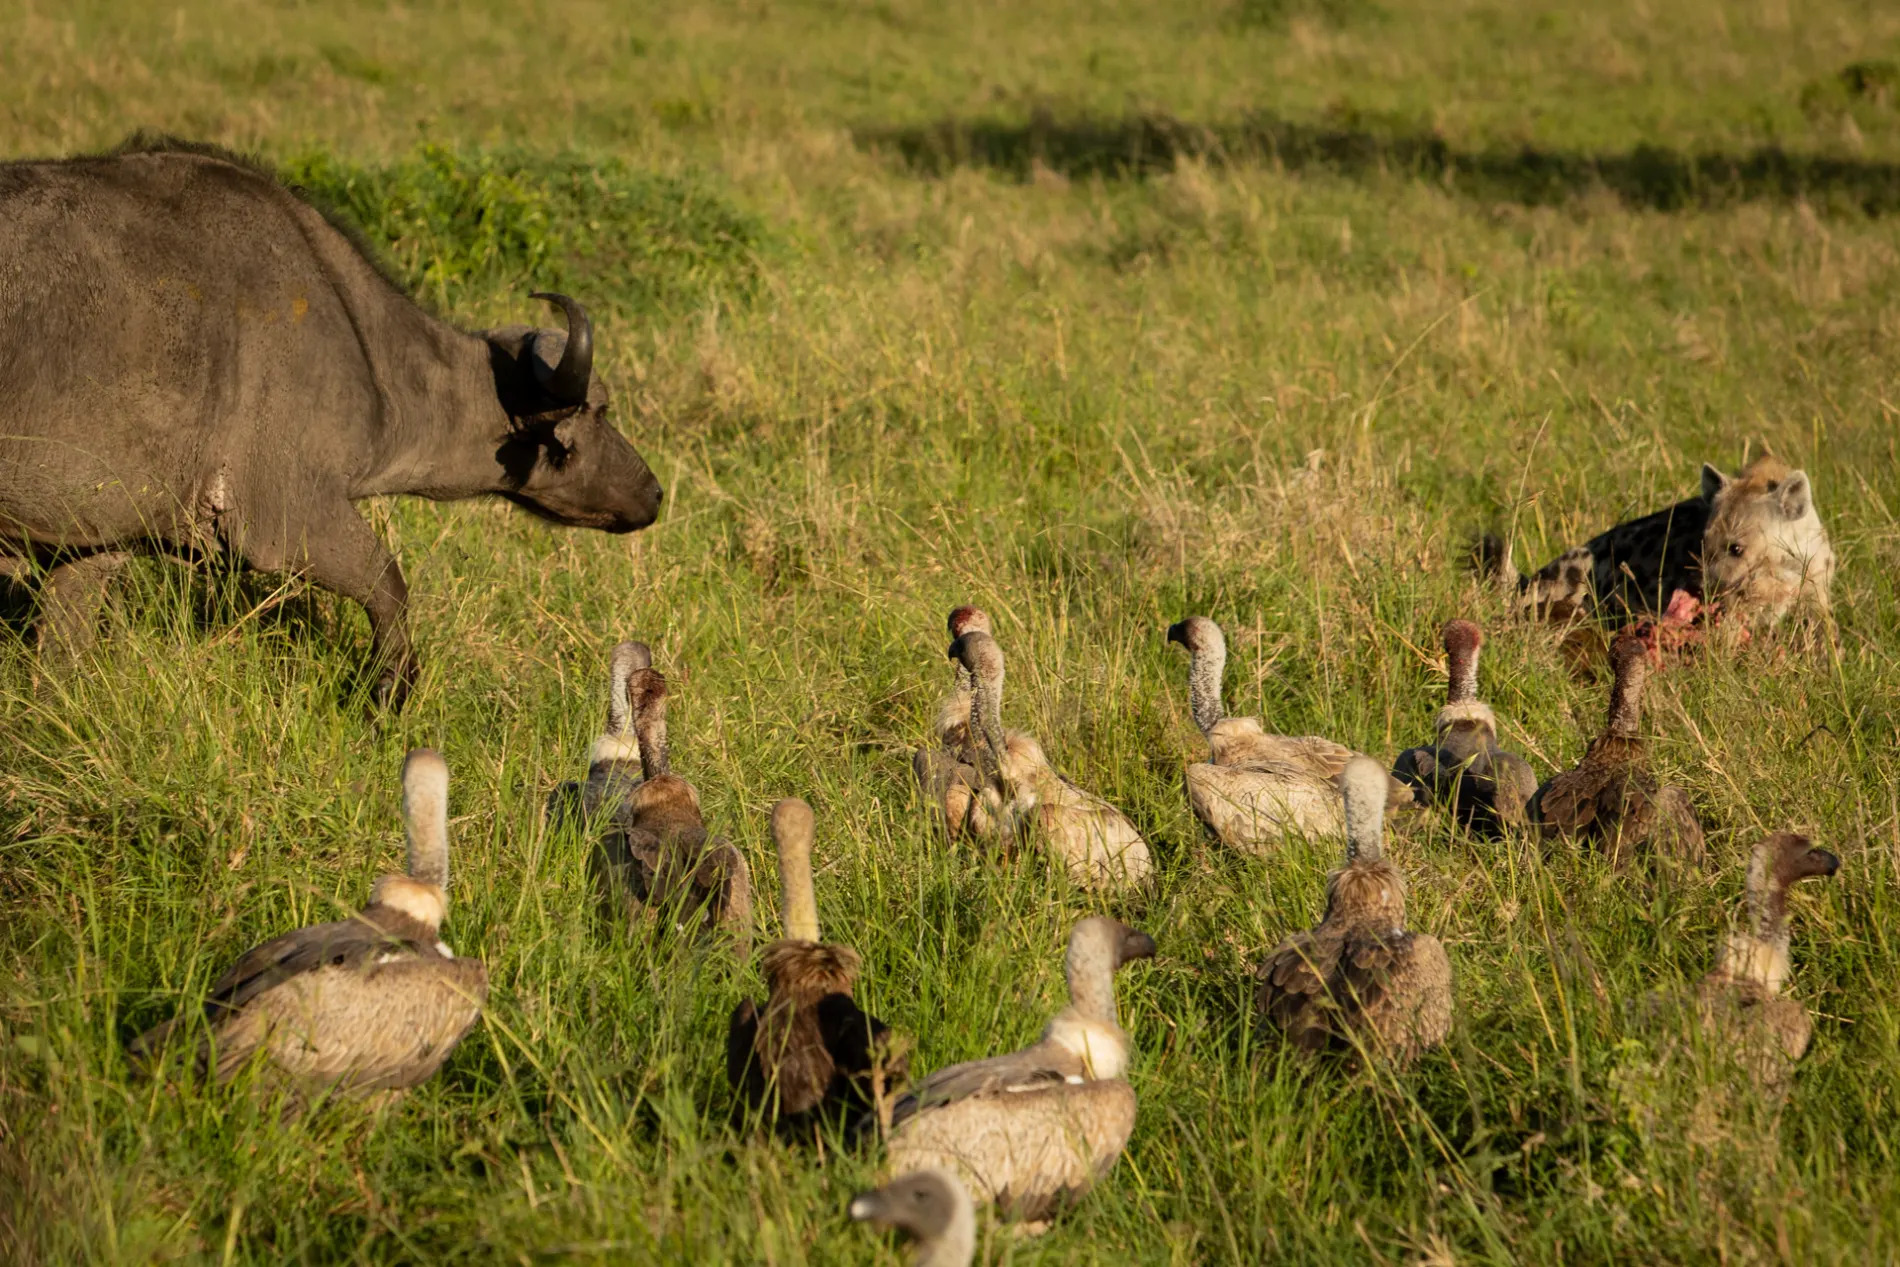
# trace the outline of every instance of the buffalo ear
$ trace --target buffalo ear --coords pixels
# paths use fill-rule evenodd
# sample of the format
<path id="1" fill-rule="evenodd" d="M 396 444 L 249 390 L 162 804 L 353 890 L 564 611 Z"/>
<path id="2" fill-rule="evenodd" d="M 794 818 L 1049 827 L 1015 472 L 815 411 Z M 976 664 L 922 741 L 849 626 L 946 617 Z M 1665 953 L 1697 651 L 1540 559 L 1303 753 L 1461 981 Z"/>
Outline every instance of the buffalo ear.
<path id="1" fill-rule="evenodd" d="M 511 367 L 527 368 L 522 360 L 528 351 L 531 337 L 537 333 L 534 327 L 518 324 L 512 324 L 483 331 L 482 336 L 490 346 L 492 355 L 497 355 L 509 363 Z"/>
<path id="2" fill-rule="evenodd" d="M 1789 520 L 1798 520 L 1806 517 L 1812 508 L 1811 491 L 1809 480 L 1804 471 L 1795 471 L 1781 483 L 1775 494 L 1780 513 Z"/>
<path id="3" fill-rule="evenodd" d="M 510 325 L 482 332 L 489 347 L 491 368 L 498 398 L 504 410 L 510 417 L 523 418 L 546 410 L 545 398 L 534 370 L 534 341 L 538 331 L 532 326 Z"/>
<path id="4" fill-rule="evenodd" d="M 1705 463 L 1701 469 L 1701 498 L 1707 504 L 1712 504 L 1719 495 L 1730 484 L 1730 479 L 1711 464 Z"/>

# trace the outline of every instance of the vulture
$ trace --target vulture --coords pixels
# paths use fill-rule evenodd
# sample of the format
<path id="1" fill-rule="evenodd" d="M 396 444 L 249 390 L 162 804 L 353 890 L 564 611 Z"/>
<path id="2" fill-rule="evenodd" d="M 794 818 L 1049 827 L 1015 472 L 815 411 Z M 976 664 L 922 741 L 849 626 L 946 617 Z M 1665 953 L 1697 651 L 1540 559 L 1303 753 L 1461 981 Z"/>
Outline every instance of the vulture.
<path id="1" fill-rule="evenodd" d="M 969 670 L 958 662 L 954 690 L 940 703 L 934 727 L 934 742 L 914 750 L 913 768 L 925 802 L 941 813 L 941 822 L 949 840 L 955 841 L 967 832 L 979 837 L 994 836 L 993 806 L 985 804 L 980 794 L 983 782 L 970 724 L 973 684 Z M 952 641 L 971 631 L 993 632 L 988 614 L 973 606 L 961 606 L 951 611 L 947 622 Z"/>
<path id="2" fill-rule="evenodd" d="M 848 1207 L 851 1219 L 881 1228 L 901 1231 L 912 1240 L 911 1261 L 913 1267 L 967 1267 L 973 1261 L 976 1233 L 974 1204 L 958 1178 L 946 1169 L 934 1168 L 904 1173 L 880 1188 L 856 1196 Z"/>
<path id="3" fill-rule="evenodd" d="M 1546 840 L 1577 839 L 1596 845 L 1620 868 L 1639 850 L 1657 848 L 1690 861 L 1702 857 L 1704 835 L 1686 793 L 1678 787 L 1661 785 L 1650 765 L 1646 742 L 1639 733 L 1641 698 L 1648 667 L 1647 648 L 1639 637 L 1621 636 L 1610 649 L 1614 679 L 1605 731 L 1590 743 L 1578 765 L 1547 780 L 1532 797 L 1527 812 Z"/>
<path id="4" fill-rule="evenodd" d="M 1795 1066 L 1809 1047 L 1813 1025 L 1802 1003 L 1781 993 L 1790 972 L 1788 889 L 1803 879 L 1834 876 L 1841 860 L 1797 833 L 1775 832 L 1754 845 L 1746 885 L 1746 931 L 1729 934 L 1719 949 L 1715 968 L 1698 984 L 1695 1013 L 1708 1039 L 1727 1050 L 1755 1083 L 1770 1094 L 1784 1094 Z"/>
<path id="5" fill-rule="evenodd" d="M 1011 834 L 1019 828 L 1031 828 L 1076 884 L 1091 888 L 1124 888 L 1144 882 L 1153 870 L 1149 848 L 1133 824 L 1110 804 L 1056 772 L 1037 740 L 1020 731 L 1005 731 L 1000 715 L 1005 669 L 1002 651 L 990 633 L 971 629 L 953 641 L 948 653 L 973 677 L 971 723 L 977 734 L 973 747 L 984 798 L 996 808 L 991 814 L 997 834 Z"/>
<path id="6" fill-rule="evenodd" d="M 1481 627 L 1468 620 L 1452 620 L 1442 630 L 1449 677 L 1447 702 L 1434 719 L 1434 743 L 1401 753 L 1392 774 L 1435 802 L 1450 804 L 1460 821 L 1475 829 L 1494 832 L 1507 827 L 1522 826 L 1527 820 L 1527 805 L 1538 784 L 1529 763 L 1499 746 L 1497 719 L 1491 707 L 1479 699 L 1477 684 L 1478 658 L 1483 639 Z"/>
<path id="7" fill-rule="evenodd" d="M 639 643 L 624 643 L 615 649 L 613 694 L 625 703 L 610 703 L 608 731 L 595 740 L 587 780 L 560 801 L 572 812 L 582 813 L 599 838 L 591 860 L 596 882 L 607 905 L 631 921 L 641 920 L 650 909 L 667 912 L 682 923 L 725 932 L 744 955 L 749 943 L 752 904 L 750 871 L 742 853 L 723 837 L 709 837 L 694 787 L 671 770 L 666 721 L 667 683 Z"/>
<path id="8" fill-rule="evenodd" d="M 1044 1222 L 1108 1171 L 1122 1153 L 1134 1125 L 1137 1099 L 1126 1078 L 1131 1042 L 1117 1020 L 1114 980 L 1117 970 L 1130 961 L 1152 957 L 1156 945 L 1150 936 L 1108 917 L 1090 917 L 1074 926 L 1064 964 L 1071 1004 L 1051 1019 L 1038 1043 L 1015 1053 L 950 1066 L 932 1074 L 895 1105 L 887 1165 L 893 1174 L 938 1167 L 959 1176 L 975 1198 L 1033 1226 Z"/>
<path id="9" fill-rule="evenodd" d="M 248 951 L 212 985 L 202 1011 L 206 1029 L 198 1051 L 199 1064 L 222 1084 L 258 1058 L 265 1073 L 264 1084 L 284 1087 L 299 1104 L 333 1093 L 387 1104 L 434 1075 L 480 1016 L 489 982 L 481 960 L 456 957 L 440 936 L 449 885 L 446 763 L 433 749 L 409 752 L 403 767 L 403 809 L 407 839 L 407 873 L 379 877 L 365 909 L 350 919 L 298 929 Z M 133 1041 L 134 1056 L 156 1052 L 186 1018 L 168 1021 Z"/>
<path id="10" fill-rule="evenodd" d="M 1267 734 L 1260 718 L 1226 716 L 1222 696 L 1222 679 L 1226 658 L 1225 637 L 1217 624 L 1205 617 L 1191 616 L 1169 627 L 1167 640 L 1181 644 L 1189 653 L 1189 693 L 1192 716 L 1210 745 L 1210 760 L 1187 766 L 1186 784 L 1191 807 L 1222 843 L 1249 853 L 1263 854 L 1288 834 L 1311 836 L 1338 835 L 1343 823 L 1340 778 L 1348 762 L 1360 755 L 1333 741 L 1314 736 L 1294 737 Z M 1394 809 L 1415 805 L 1413 788 L 1393 777 L 1389 782 L 1386 805 Z"/>
<path id="11" fill-rule="evenodd" d="M 1344 773 L 1347 851 L 1344 864 L 1327 878 L 1325 914 L 1317 927 L 1290 937 L 1271 953 L 1257 972 L 1256 1007 L 1264 1023 L 1282 1032 L 1297 1050 L 1312 1053 L 1336 1049 L 1360 1051 L 1402 1067 L 1446 1038 L 1452 1019 L 1451 967 L 1445 950 L 1435 937 L 1405 929 L 1405 876 L 1382 857 L 1382 832 L 1389 777 L 1377 761 L 1355 756 Z"/>
<path id="12" fill-rule="evenodd" d="M 884 1092 L 900 1089 L 906 1069 L 902 1057 L 892 1057 L 889 1028 L 860 1009 L 851 994 L 862 962 L 854 949 L 821 941 L 811 869 L 815 817 L 806 801 L 788 797 L 772 807 L 771 824 L 781 875 L 785 937 L 764 948 L 761 959 L 770 992 L 762 1009 L 749 1000 L 741 1001 L 730 1018 L 727 1047 L 727 1076 L 743 1104 L 789 1132 L 801 1131 L 823 1116 L 851 1123 Z"/>
<path id="13" fill-rule="evenodd" d="M 550 795 L 547 811 L 551 824 L 558 828 L 572 819 L 590 823 L 604 812 L 610 814 L 644 778 L 629 689 L 633 675 L 651 667 L 651 652 L 646 643 L 623 640 L 612 649 L 609 659 L 607 725 L 592 745 L 586 779 L 564 782 Z"/>

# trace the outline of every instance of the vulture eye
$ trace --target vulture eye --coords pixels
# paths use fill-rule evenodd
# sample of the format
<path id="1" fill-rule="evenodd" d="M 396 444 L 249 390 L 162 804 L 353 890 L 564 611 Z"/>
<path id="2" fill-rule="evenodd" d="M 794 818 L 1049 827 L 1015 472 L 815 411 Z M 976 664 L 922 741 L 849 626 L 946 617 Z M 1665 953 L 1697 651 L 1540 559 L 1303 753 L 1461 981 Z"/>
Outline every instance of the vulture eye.
<path id="1" fill-rule="evenodd" d="M 1727 548 L 1727 553 L 1732 557 L 1738 558 L 1742 557 L 1745 552 L 1744 544 L 1738 541 L 1734 541 L 1729 544 Z"/>

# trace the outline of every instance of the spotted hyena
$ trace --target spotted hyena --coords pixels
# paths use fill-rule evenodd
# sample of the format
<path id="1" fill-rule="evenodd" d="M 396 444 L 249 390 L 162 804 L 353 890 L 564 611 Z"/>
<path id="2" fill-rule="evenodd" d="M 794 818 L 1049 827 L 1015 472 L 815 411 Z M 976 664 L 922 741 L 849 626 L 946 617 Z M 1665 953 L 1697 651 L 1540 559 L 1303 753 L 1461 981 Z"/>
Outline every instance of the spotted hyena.
<path id="1" fill-rule="evenodd" d="M 1643 613 L 1662 613 L 1678 589 L 1718 605 L 1727 617 L 1756 625 L 1772 625 L 1802 601 L 1828 611 L 1835 558 L 1815 507 L 1808 475 L 1764 454 L 1732 478 L 1705 464 L 1699 494 L 1668 508 L 1615 527 L 1567 551 L 1530 576 L 1519 576 L 1511 565 L 1508 548 L 1499 551 L 1498 575 L 1516 586 L 1518 609 L 1553 620 L 1591 614 L 1619 624 Z"/>

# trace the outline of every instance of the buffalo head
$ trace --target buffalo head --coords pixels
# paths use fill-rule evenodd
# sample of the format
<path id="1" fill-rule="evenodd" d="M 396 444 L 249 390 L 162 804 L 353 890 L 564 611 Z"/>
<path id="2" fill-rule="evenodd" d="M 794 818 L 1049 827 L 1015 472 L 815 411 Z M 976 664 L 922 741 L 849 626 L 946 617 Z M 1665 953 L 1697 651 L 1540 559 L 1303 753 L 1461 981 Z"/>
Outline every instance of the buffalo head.
<path id="1" fill-rule="evenodd" d="M 486 333 L 498 396 L 511 424 L 495 455 L 503 470 L 503 494 L 532 512 L 559 524 L 630 533 L 653 523 L 664 492 L 641 456 L 609 421 L 606 390 L 592 375 L 592 327 L 584 307 L 566 295 L 538 292 L 533 296 L 557 304 L 565 313 L 567 332 L 509 326 Z"/>

